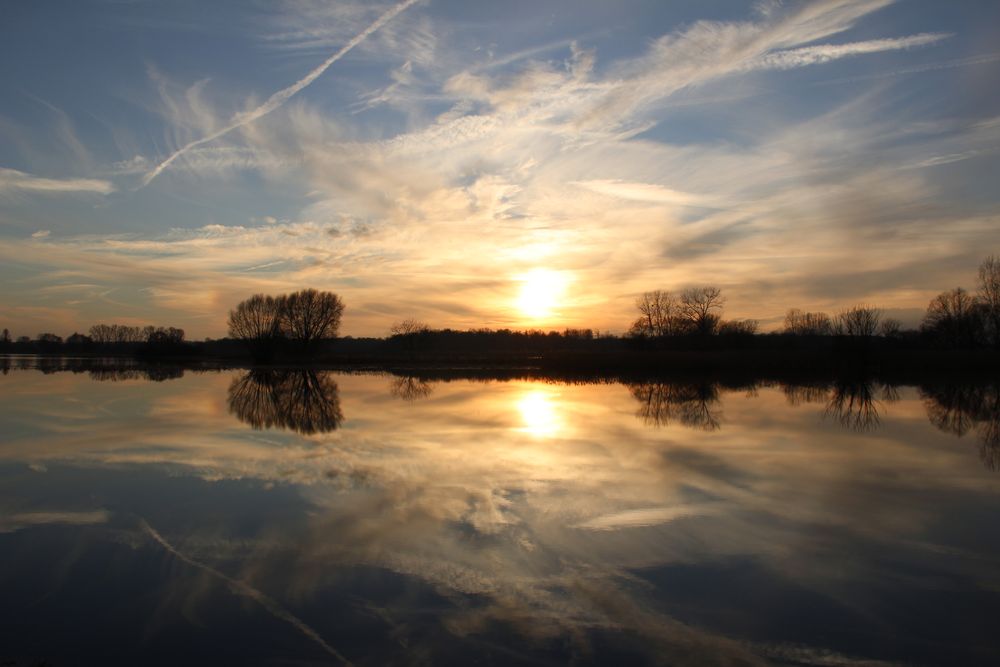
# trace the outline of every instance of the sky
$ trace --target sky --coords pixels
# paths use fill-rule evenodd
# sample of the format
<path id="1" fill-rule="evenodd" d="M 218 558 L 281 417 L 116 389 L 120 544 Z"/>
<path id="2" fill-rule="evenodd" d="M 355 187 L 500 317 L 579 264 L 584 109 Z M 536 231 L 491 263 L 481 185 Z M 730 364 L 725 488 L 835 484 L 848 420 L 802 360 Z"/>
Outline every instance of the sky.
<path id="1" fill-rule="evenodd" d="M 99 322 L 180 326 L 194 339 L 225 336 L 228 309 L 254 293 L 282 294 L 308 287 L 336 292 L 346 303 L 341 335 L 380 336 L 401 319 L 416 318 L 436 328 L 590 328 L 621 333 L 636 316 L 635 298 L 644 291 L 714 285 L 723 289 L 726 318 L 757 318 L 763 331 L 777 328 L 788 308 L 831 312 L 864 302 L 915 326 L 931 297 L 956 285 L 974 289 L 977 264 L 1000 252 L 1000 87 L 1000 3 L 912 0 L 519 2 L 279 0 L 275 1 L 7 0 L 0 28 L 0 325 L 17 335 L 82 331 Z"/>

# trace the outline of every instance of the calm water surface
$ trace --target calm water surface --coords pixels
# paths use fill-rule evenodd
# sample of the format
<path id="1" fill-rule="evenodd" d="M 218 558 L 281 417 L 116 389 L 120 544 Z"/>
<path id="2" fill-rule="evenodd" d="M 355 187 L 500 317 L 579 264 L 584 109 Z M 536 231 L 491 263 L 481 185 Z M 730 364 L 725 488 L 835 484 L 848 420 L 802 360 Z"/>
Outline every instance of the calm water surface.
<path id="1" fill-rule="evenodd" d="M 52 664 L 562 664 L 781 665 L 1000 664 L 1000 423 L 997 386 L 888 387 L 876 384 L 723 386 L 706 382 L 578 384 L 526 380 L 429 382 L 393 376 L 290 372 L 42 372 L 10 369 L 0 382 L 0 660 Z"/>

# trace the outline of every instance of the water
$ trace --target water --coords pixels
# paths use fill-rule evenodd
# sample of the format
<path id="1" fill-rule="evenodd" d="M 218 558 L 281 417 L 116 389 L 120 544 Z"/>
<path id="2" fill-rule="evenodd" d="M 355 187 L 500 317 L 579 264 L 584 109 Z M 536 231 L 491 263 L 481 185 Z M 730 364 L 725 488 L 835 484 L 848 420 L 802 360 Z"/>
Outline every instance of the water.
<path id="1" fill-rule="evenodd" d="M 1000 663 L 1000 530 L 1000 402 L 996 385 L 946 384 L 892 387 L 866 382 L 800 386 L 750 382 L 568 383 L 539 380 L 426 380 L 379 375 L 118 370 L 80 373 L 9 370 L 0 381 L 0 659 L 51 664 L 719 664 L 844 665 Z"/>

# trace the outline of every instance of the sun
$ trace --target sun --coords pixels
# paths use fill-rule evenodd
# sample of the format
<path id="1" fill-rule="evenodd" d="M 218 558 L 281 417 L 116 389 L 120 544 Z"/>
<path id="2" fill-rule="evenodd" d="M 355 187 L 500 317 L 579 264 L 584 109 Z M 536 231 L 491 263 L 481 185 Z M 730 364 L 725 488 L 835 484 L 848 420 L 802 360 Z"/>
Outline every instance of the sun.
<path id="1" fill-rule="evenodd" d="M 521 283 L 516 305 L 522 315 L 530 319 L 538 320 L 546 318 L 552 315 L 554 310 L 559 304 L 566 290 L 567 280 L 564 275 L 559 272 L 543 268 L 536 268 L 515 278 Z"/>

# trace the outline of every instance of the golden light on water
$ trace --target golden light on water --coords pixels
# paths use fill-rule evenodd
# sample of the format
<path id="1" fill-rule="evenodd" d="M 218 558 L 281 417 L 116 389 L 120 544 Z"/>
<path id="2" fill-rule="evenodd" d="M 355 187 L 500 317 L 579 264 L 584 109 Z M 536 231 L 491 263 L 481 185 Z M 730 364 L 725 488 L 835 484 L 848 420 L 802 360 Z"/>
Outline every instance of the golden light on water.
<path id="1" fill-rule="evenodd" d="M 518 310 L 527 318 L 535 320 L 542 319 L 552 316 L 565 294 L 568 280 L 563 273 L 543 268 L 536 268 L 517 277 L 521 284 L 516 303 Z"/>
<path id="2" fill-rule="evenodd" d="M 518 400 L 517 405 L 523 424 L 521 430 L 537 437 L 551 437 L 557 434 L 562 428 L 563 424 L 556 406 L 556 395 L 549 391 L 541 389 L 532 389 L 527 392 Z"/>

